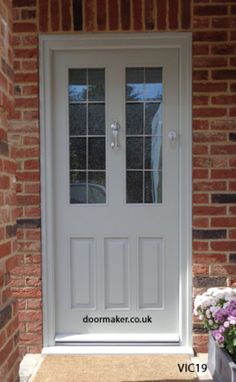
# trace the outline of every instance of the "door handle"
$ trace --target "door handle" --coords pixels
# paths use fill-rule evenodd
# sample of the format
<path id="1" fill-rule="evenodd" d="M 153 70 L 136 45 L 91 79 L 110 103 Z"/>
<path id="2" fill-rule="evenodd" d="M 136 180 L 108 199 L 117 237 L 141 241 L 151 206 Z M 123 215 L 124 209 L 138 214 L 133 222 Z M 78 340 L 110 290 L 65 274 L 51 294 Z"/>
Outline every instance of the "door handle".
<path id="1" fill-rule="evenodd" d="M 168 137 L 170 142 L 173 143 L 177 140 L 177 133 L 173 130 L 174 131 L 170 131 L 168 134 Z"/>
<path id="2" fill-rule="evenodd" d="M 111 145 L 112 149 L 116 150 L 115 151 L 119 150 L 120 146 L 118 140 L 118 133 L 120 129 L 120 125 L 117 121 L 113 121 L 111 125 L 112 137 L 112 141 Z"/>

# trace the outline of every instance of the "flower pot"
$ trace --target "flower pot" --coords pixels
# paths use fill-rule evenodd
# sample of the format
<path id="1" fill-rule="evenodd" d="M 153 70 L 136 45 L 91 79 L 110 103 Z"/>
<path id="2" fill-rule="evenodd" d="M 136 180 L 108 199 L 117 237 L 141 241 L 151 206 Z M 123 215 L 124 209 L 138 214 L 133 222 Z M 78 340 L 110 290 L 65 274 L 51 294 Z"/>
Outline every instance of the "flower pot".
<path id="1" fill-rule="evenodd" d="M 208 368 L 215 382 L 236 382 L 236 363 L 234 363 L 232 359 L 225 349 L 219 347 L 213 337 L 212 333 L 210 331 L 209 335 L 208 350 Z"/>

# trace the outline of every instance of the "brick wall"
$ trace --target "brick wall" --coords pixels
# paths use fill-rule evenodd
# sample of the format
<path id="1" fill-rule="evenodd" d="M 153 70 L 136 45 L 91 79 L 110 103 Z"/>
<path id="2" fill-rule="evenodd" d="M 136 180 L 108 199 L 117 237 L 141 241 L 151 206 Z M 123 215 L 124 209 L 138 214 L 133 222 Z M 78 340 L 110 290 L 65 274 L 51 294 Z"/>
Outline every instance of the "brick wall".
<path id="1" fill-rule="evenodd" d="M 16 248 L 16 189 L 15 175 L 16 171 L 15 152 L 14 148 L 9 143 L 9 116 L 13 108 L 13 60 L 12 37 L 12 12 L 11 1 L 5 0 L 0 2 L 0 381 L 9 382 L 17 381 L 19 352 L 18 347 L 18 325 L 17 306 L 16 302 L 12 297 L 10 286 L 10 278 L 13 268 L 17 265 Z"/>
<path id="2" fill-rule="evenodd" d="M 236 7 L 235 0 L 100 0 L 39 0 L 13 0 L 14 10 L 14 30 L 15 110 L 12 116 L 12 138 L 17 147 L 18 254 L 21 265 L 14 274 L 14 293 L 19 299 L 20 335 L 21 353 L 41 351 L 42 341 L 40 227 L 39 140 L 38 97 L 38 44 L 37 37 L 40 32 L 58 33 L 113 31 L 111 32 L 133 31 L 193 31 L 193 221 L 193 254 L 194 294 L 210 286 L 232 285 L 236 280 L 236 123 L 236 94 Z M 197 350 L 206 349 L 207 338 L 198 322 L 194 322 L 194 343 Z"/>

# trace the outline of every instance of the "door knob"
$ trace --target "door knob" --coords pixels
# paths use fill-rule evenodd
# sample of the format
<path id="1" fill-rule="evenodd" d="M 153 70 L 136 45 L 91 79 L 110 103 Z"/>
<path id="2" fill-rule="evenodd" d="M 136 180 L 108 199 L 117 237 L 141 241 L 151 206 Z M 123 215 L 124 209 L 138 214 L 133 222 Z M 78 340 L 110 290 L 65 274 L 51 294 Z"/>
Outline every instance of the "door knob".
<path id="1" fill-rule="evenodd" d="M 112 140 L 111 147 L 115 150 L 117 151 L 120 148 L 118 140 L 118 133 L 120 129 L 120 125 L 117 121 L 113 121 L 111 125 L 112 135 Z"/>
<path id="2" fill-rule="evenodd" d="M 174 131 L 170 131 L 168 134 L 168 137 L 170 142 L 173 143 L 176 141 L 177 137 L 177 133 L 173 130 Z"/>

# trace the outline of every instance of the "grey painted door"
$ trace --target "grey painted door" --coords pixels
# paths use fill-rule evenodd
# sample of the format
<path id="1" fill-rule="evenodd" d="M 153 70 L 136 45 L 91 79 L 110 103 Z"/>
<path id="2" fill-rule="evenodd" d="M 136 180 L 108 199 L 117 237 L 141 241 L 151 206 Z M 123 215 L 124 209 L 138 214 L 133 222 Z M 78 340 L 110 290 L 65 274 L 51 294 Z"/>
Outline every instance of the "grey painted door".
<path id="1" fill-rule="evenodd" d="M 56 306 L 56 339 L 68 338 L 72 341 L 88 340 L 127 341 L 138 340 L 179 341 L 179 282 L 178 223 L 179 219 L 178 192 L 179 141 L 178 137 L 179 103 L 178 54 L 176 49 L 146 49 L 85 50 L 80 52 L 62 51 L 55 53 L 53 63 L 53 164 L 54 226 L 56 242 L 55 262 Z"/>

